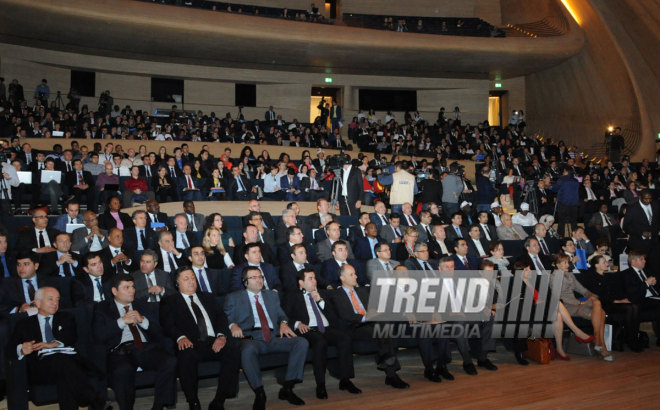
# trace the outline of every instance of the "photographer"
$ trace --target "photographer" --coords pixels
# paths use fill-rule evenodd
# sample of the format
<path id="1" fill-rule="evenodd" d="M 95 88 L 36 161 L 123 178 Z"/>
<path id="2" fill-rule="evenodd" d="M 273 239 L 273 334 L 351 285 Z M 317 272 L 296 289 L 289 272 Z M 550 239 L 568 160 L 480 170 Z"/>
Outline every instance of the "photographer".
<path id="1" fill-rule="evenodd" d="M 35 100 L 40 101 L 42 106 L 47 106 L 50 94 L 50 90 L 46 79 L 42 79 L 41 83 L 37 86 L 35 90 L 34 95 Z"/>
<path id="2" fill-rule="evenodd" d="M 442 184 L 443 192 L 442 199 L 443 210 L 446 216 L 453 215 L 453 214 L 459 211 L 459 201 L 464 188 L 463 180 L 461 176 L 463 171 L 458 162 L 454 162 L 450 164 L 450 173 L 442 179 Z"/>
<path id="3" fill-rule="evenodd" d="M 101 94 L 99 98 L 99 110 L 98 108 L 99 113 L 103 113 L 103 115 L 105 115 L 109 114 L 112 107 L 114 101 L 110 94 L 110 90 L 107 90 Z"/>
<path id="4" fill-rule="evenodd" d="M 413 203 L 415 195 L 419 192 L 416 181 L 415 176 L 404 169 L 404 163 L 399 161 L 394 164 L 394 173 L 387 175 L 379 175 L 378 180 L 382 185 L 391 185 L 390 196 L 390 203 L 393 213 L 401 213 L 401 208 L 404 203 Z"/>

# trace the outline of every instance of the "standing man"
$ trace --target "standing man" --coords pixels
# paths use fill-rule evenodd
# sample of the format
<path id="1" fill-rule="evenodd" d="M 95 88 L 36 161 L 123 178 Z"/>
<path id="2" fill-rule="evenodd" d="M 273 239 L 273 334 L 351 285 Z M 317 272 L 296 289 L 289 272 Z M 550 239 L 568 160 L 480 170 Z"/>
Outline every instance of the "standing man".
<path id="1" fill-rule="evenodd" d="M 576 225 L 577 221 L 579 201 L 579 193 L 580 183 L 574 177 L 569 167 L 565 167 L 561 178 L 550 189 L 557 193 L 557 220 L 559 227 L 559 231 L 565 237 L 569 236 L 571 227 Z"/>
<path id="2" fill-rule="evenodd" d="M 402 205 L 405 203 L 412 203 L 414 200 L 414 195 L 418 194 L 418 189 L 415 176 L 408 172 L 404 166 L 403 162 L 399 161 L 395 163 L 394 168 L 395 172 L 389 175 L 379 175 L 378 180 L 382 185 L 391 185 L 390 202 L 393 213 L 401 213 Z"/>
<path id="3" fill-rule="evenodd" d="M 459 205 L 461 192 L 462 194 L 464 187 L 462 179 L 459 175 L 460 168 L 457 162 L 450 164 L 450 173 L 445 176 L 442 180 L 442 187 L 443 191 L 442 198 L 442 202 L 443 210 L 446 216 L 452 215 L 460 210 Z"/>
<path id="4" fill-rule="evenodd" d="M 630 249 L 635 249 L 640 251 L 648 256 L 648 269 L 652 272 L 659 268 L 658 263 L 658 252 L 657 251 L 659 247 L 658 234 L 660 230 L 660 206 L 656 203 L 652 202 L 652 194 L 650 190 L 646 189 L 639 194 L 638 201 L 629 206 L 624 221 L 623 230 L 630 235 L 628 245 Z"/>
<path id="5" fill-rule="evenodd" d="M 350 157 L 346 155 L 343 166 L 339 176 L 339 199 L 340 215 L 357 215 L 362 204 L 361 199 L 363 191 L 363 179 L 360 170 L 351 164 Z"/>
<path id="6" fill-rule="evenodd" d="M 337 103 L 337 101 L 333 100 L 332 102 L 332 106 L 330 110 L 330 117 L 332 130 L 333 132 L 338 129 L 341 130 L 342 108 Z"/>
<path id="7" fill-rule="evenodd" d="M 303 379 L 303 371 L 309 345 L 306 339 L 297 337 L 294 331 L 290 328 L 287 317 L 281 307 L 278 293 L 263 288 L 263 275 L 257 267 L 246 266 L 241 273 L 241 282 L 245 290 L 235 291 L 227 296 L 224 307 L 229 323 L 229 329 L 233 337 L 241 339 L 241 363 L 249 384 L 255 393 L 255 400 L 252 409 L 265 409 L 266 395 L 263 386 L 259 361 L 259 354 L 275 352 L 288 352 L 288 361 L 284 384 L 279 393 L 280 400 L 285 400 L 294 405 L 303 405 L 304 401 L 293 392 L 294 385 Z M 244 338 L 250 335 L 250 339 Z"/>
<path id="8" fill-rule="evenodd" d="M 114 391 L 120 410 L 132 410 L 135 402 L 135 375 L 138 367 L 156 372 L 153 409 L 161 410 L 175 402 L 176 359 L 157 343 L 162 339 L 162 331 L 156 318 L 155 311 L 144 302 L 134 301 L 135 291 L 133 279 L 131 275 L 114 275 L 110 281 L 113 298 L 109 298 L 94 307 L 93 334 L 96 342 L 104 345 L 107 353 L 107 367 L 109 383 Z"/>
<path id="9" fill-rule="evenodd" d="M 314 270 L 307 268 L 298 272 L 298 290 L 287 295 L 285 302 L 285 310 L 293 324 L 297 335 L 306 339 L 312 350 L 312 357 L 313 369 L 316 382 L 316 396 L 320 399 L 327 399 L 328 395 L 325 386 L 325 374 L 327 366 L 327 349 L 328 345 L 336 346 L 338 351 L 338 366 L 336 373 L 340 380 L 339 389 L 354 394 L 362 393 L 350 380 L 354 375 L 351 339 L 347 333 L 332 326 L 324 314 L 329 307 L 326 301 L 327 293 L 326 289 L 318 289 Z"/>
<path id="10" fill-rule="evenodd" d="M 215 397 L 209 405 L 210 410 L 223 409 L 225 399 L 237 396 L 240 349 L 238 344 L 229 340 L 228 319 L 213 294 L 197 291 L 197 279 L 192 269 L 186 266 L 176 270 L 175 278 L 179 292 L 162 299 L 160 316 L 166 336 L 176 340 L 177 346 L 178 372 L 182 389 L 191 410 L 200 410 L 201 406 L 198 395 L 198 362 L 212 360 L 221 362 Z"/>

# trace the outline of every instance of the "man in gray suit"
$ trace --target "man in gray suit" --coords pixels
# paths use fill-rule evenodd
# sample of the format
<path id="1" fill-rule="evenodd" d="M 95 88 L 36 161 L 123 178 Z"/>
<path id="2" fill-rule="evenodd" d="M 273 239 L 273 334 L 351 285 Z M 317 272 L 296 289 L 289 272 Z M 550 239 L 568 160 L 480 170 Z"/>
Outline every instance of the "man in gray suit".
<path id="1" fill-rule="evenodd" d="M 390 243 L 401 243 L 403 235 L 403 230 L 400 226 L 400 214 L 392 213 L 389 219 L 390 224 L 379 226 L 379 235 L 385 242 Z"/>
<path id="2" fill-rule="evenodd" d="M 105 229 L 99 229 L 97 215 L 92 211 L 86 211 L 83 216 L 83 222 L 85 226 L 74 230 L 72 234 L 72 245 L 71 250 L 75 252 L 79 252 L 82 256 L 89 252 L 95 252 L 108 247 L 109 243 L 107 238 L 108 233 Z"/>
<path id="3" fill-rule="evenodd" d="M 228 295 L 225 301 L 224 309 L 229 322 L 229 328 L 234 338 L 241 339 L 241 360 L 243 369 L 250 386 L 255 392 L 254 409 L 265 409 L 266 398 L 261 375 L 259 360 L 259 354 L 275 352 L 285 352 L 289 354 L 284 386 L 279 390 L 279 399 L 285 400 L 294 405 L 303 405 L 304 401 L 297 396 L 293 391 L 295 383 L 302 381 L 304 367 L 309 345 L 306 339 L 298 338 L 288 323 L 287 317 L 280 305 L 280 300 L 277 292 L 265 289 L 263 276 L 257 267 L 246 266 L 241 273 L 241 281 L 246 290 L 237 291 Z"/>
<path id="4" fill-rule="evenodd" d="M 383 270 L 388 271 L 392 271 L 400 264 L 398 261 L 391 259 L 391 252 L 390 245 L 387 243 L 380 242 L 382 243 L 377 243 L 374 247 L 377 257 L 376 259 L 372 259 L 367 262 L 366 266 L 367 272 L 367 276 L 370 282 L 372 281 L 374 272 Z"/>
<path id="5" fill-rule="evenodd" d="M 176 292 L 169 275 L 166 272 L 156 268 L 158 260 L 158 252 L 147 248 L 142 255 L 140 261 L 140 269 L 131 274 L 134 278 L 135 292 L 135 299 L 150 302 L 159 302 L 163 296 L 172 294 Z"/>
<path id="6" fill-rule="evenodd" d="M 430 212 L 427 210 L 420 212 L 420 223 L 416 226 L 418 233 L 418 240 L 427 243 L 434 238 L 432 233 L 433 227 L 431 226 L 431 222 L 432 218 Z"/>
<path id="7" fill-rule="evenodd" d="M 522 240 L 526 239 L 528 235 L 520 225 L 513 224 L 511 215 L 507 214 L 503 214 L 501 217 L 502 225 L 497 227 L 497 235 L 500 240 Z"/>
<path id="8" fill-rule="evenodd" d="M 195 206 L 193 200 L 183 201 L 183 206 L 184 212 L 176 214 L 175 217 L 181 215 L 185 216 L 188 221 L 188 230 L 195 232 L 202 232 L 205 222 L 206 218 L 203 214 L 195 212 Z"/>
<path id="9" fill-rule="evenodd" d="M 332 255 L 331 248 L 333 243 L 340 239 L 341 231 L 339 222 L 333 221 L 325 227 L 328 238 L 318 243 L 317 248 L 317 254 L 321 262 L 323 262 L 333 257 Z M 353 251 L 349 245 L 348 250 L 348 259 L 354 259 Z"/>

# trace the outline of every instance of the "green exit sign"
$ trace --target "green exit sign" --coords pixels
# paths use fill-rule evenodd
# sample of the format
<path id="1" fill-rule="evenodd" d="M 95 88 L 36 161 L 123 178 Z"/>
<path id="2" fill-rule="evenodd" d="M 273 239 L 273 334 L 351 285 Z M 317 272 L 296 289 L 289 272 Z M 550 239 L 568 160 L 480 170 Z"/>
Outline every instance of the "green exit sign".
<path id="1" fill-rule="evenodd" d="M 657 135 L 658 139 L 660 139 L 660 131 Z"/>
<path id="2" fill-rule="evenodd" d="M 500 82 L 496 82 L 494 85 L 495 88 L 502 88 L 502 83 Z"/>
<path id="3" fill-rule="evenodd" d="M 325 83 L 333 83 L 333 78 L 331 77 L 325 77 L 324 80 Z"/>

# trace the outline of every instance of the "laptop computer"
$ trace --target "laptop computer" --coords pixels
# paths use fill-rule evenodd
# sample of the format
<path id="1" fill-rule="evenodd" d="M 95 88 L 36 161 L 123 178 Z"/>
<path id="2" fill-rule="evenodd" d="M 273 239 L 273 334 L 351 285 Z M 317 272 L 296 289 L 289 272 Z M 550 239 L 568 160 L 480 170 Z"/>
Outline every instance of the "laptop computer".
<path id="1" fill-rule="evenodd" d="M 41 183 L 46 183 L 46 184 L 52 181 L 54 181 L 58 183 L 62 183 L 61 178 L 62 175 L 61 171 L 56 171 L 42 170 L 41 175 Z"/>
<path id="2" fill-rule="evenodd" d="M 27 184 L 32 184 L 32 172 L 24 171 L 19 171 L 17 172 L 18 178 L 20 183 Z"/>

